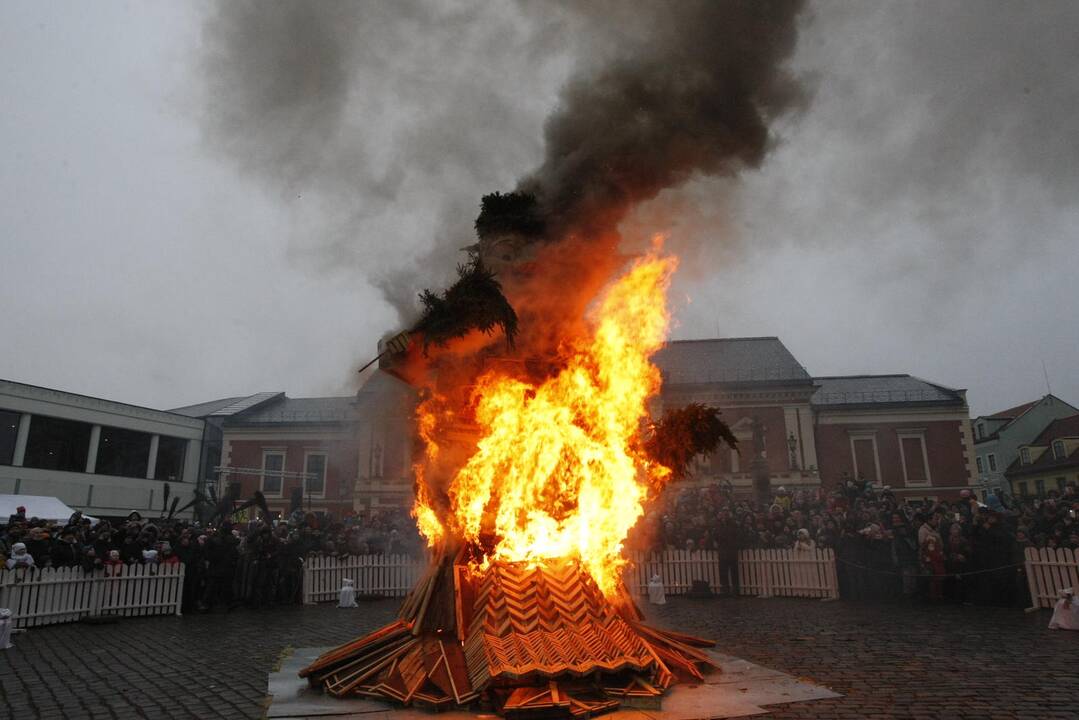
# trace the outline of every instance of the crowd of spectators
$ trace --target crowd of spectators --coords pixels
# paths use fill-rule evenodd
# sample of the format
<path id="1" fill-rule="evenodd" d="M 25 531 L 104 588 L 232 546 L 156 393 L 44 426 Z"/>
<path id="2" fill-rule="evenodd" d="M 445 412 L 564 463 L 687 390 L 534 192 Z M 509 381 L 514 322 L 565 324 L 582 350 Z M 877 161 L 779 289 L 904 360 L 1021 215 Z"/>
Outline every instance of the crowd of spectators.
<path id="1" fill-rule="evenodd" d="M 779 490 L 769 504 L 735 499 L 729 486 L 714 485 L 668 493 L 639 526 L 631 542 L 638 549 L 716 550 L 722 555 L 750 548 L 777 548 L 803 550 L 834 548 L 841 596 L 862 599 L 913 598 L 1010 605 L 1025 602 L 1024 549 L 1028 547 L 1079 548 L 1079 494 L 1073 484 L 1044 498 L 1002 498 L 990 493 L 983 504 L 967 489 L 954 501 L 909 501 L 864 481 L 845 478 L 837 491 L 830 493 Z"/>
<path id="2" fill-rule="evenodd" d="M 1079 548 L 1079 493 L 1073 484 L 1042 499 L 988 496 L 983 504 L 967 489 L 955 501 L 911 501 L 864 481 L 846 478 L 834 493 L 779 490 L 768 504 L 737 498 L 728 484 L 672 489 L 662 496 L 635 529 L 628 546 L 640 550 L 713 550 L 719 552 L 726 589 L 737 592 L 737 553 L 746 548 L 775 548 L 809 552 L 817 548 L 834 548 L 841 597 L 874 600 L 900 598 L 1017 605 L 1027 601 L 1023 563 L 1025 547 Z M 258 518 L 205 525 L 189 520 L 160 518 L 144 519 L 134 512 L 124 520 L 94 522 L 77 512 L 64 523 L 13 514 L 0 529 L 0 563 L 7 567 L 81 567 L 87 572 L 124 566 L 185 564 L 184 611 L 300 601 L 303 561 L 310 555 L 420 554 L 424 546 L 406 510 L 347 516 L 340 520 L 298 510 L 270 525 Z"/>
<path id="3" fill-rule="evenodd" d="M 223 607 L 298 602 L 300 598 L 303 560 L 313 553 L 335 556 L 374 554 L 418 554 L 423 546 L 407 511 L 386 511 L 364 515 L 349 515 L 338 522 L 324 515 L 297 511 L 271 525 L 261 519 L 228 521 L 206 525 L 190 520 L 160 518 L 144 519 L 135 511 L 122 521 L 92 521 L 77 511 L 64 523 L 26 516 L 22 507 L 0 527 L 0 563 L 7 568 L 80 567 L 87 572 L 103 569 L 113 572 L 125 566 L 185 564 L 183 607 L 185 612 Z"/>

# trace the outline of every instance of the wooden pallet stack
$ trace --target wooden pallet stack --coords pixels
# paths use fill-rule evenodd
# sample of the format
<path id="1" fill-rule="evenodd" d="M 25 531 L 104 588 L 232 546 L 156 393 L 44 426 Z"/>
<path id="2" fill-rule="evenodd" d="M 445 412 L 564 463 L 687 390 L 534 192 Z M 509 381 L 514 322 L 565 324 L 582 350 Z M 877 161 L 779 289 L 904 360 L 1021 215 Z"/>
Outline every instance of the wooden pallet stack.
<path id="1" fill-rule="evenodd" d="M 404 601 L 397 621 L 373 633 L 327 652 L 299 674 L 334 696 L 365 696 L 436 709 L 474 707 L 496 711 L 510 720 L 538 718 L 580 718 L 644 701 L 656 702 L 674 682 L 702 680 L 705 672 L 719 670 L 701 649 L 712 642 L 648 626 L 627 592 L 614 599 L 604 596 L 590 576 L 572 559 L 548 561 L 541 564 L 493 563 L 480 572 L 470 568 L 462 553 L 439 552 L 421 582 Z"/>

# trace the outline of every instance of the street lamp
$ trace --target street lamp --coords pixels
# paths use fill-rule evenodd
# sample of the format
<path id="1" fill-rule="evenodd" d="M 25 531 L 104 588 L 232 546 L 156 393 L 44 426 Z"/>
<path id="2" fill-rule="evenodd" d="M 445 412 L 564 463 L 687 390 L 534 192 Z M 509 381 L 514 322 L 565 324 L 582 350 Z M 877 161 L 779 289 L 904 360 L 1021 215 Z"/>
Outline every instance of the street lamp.
<path id="1" fill-rule="evenodd" d="M 790 464 L 791 469 L 795 470 L 799 469 L 797 461 L 797 453 L 798 441 L 792 431 L 787 440 L 787 446 L 789 450 Z"/>

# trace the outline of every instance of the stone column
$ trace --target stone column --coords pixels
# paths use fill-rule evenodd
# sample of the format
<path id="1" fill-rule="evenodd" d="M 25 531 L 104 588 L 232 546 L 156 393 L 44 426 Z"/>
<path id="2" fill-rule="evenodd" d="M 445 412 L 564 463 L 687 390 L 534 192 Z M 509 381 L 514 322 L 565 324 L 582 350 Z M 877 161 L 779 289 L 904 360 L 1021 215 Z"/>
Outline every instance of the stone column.
<path id="1" fill-rule="evenodd" d="M 24 462 L 31 420 L 31 414 L 27 413 L 23 413 L 20 418 L 13 455 L 13 466 L 22 466 Z"/>
<path id="2" fill-rule="evenodd" d="M 157 457 L 158 453 L 160 436 L 154 433 L 151 437 L 147 466 L 146 479 L 154 479 L 156 468 Z"/>
<path id="3" fill-rule="evenodd" d="M 96 472 L 96 464 L 99 446 L 100 442 L 101 426 L 96 424 L 92 426 L 85 468 L 85 473 L 92 474 Z"/>

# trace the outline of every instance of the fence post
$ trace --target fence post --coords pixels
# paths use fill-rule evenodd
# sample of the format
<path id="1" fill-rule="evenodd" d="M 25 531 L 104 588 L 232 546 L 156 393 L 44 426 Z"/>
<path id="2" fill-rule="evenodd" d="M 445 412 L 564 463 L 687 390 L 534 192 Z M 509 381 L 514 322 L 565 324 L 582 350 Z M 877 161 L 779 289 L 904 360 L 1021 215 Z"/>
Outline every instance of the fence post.
<path id="1" fill-rule="evenodd" d="M 765 549 L 760 551 L 762 575 L 762 587 L 761 592 L 758 597 L 763 598 L 772 598 L 772 574 L 771 551 Z"/>
<path id="2" fill-rule="evenodd" d="M 318 557 L 305 557 L 300 559 L 303 565 L 303 571 L 301 574 L 303 605 L 314 604 L 311 598 L 313 590 L 312 565 Z"/>
<path id="3" fill-rule="evenodd" d="M 174 614 L 181 617 L 182 613 L 183 590 L 185 581 L 186 568 L 184 563 L 181 563 L 176 566 L 178 569 L 178 580 L 174 583 L 175 603 L 175 610 Z"/>
<path id="4" fill-rule="evenodd" d="M 1028 612 L 1035 611 L 1041 607 L 1041 601 L 1039 596 L 1033 558 L 1037 548 L 1029 547 L 1025 548 L 1025 567 L 1028 584 L 1028 588 L 1032 605 L 1025 610 Z"/>

